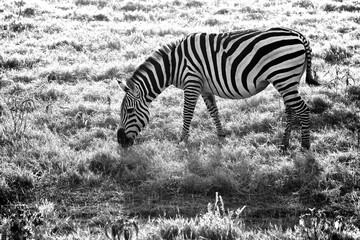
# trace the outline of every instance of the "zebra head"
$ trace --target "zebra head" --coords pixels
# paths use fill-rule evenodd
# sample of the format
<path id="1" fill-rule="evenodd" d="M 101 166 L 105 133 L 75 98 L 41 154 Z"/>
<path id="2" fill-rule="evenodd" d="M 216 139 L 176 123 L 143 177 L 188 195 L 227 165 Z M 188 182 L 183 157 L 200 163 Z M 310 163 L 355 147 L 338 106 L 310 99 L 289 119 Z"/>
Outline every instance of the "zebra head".
<path id="1" fill-rule="evenodd" d="M 139 88 L 132 80 L 128 80 L 126 85 L 122 81 L 118 81 L 119 85 L 125 92 L 125 96 L 123 99 L 121 106 L 121 113 L 120 111 L 121 118 L 120 127 L 117 132 L 117 139 L 119 144 L 124 148 L 131 146 L 134 142 L 134 140 L 141 130 L 149 121 L 149 117 L 148 106 L 141 96 L 141 92 Z"/>

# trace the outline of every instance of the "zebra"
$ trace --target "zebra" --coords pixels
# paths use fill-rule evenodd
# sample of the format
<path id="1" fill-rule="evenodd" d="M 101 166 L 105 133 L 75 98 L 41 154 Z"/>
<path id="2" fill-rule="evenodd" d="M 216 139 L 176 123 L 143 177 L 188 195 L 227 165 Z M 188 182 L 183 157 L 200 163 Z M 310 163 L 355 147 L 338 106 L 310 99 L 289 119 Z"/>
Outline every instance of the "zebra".
<path id="1" fill-rule="evenodd" d="M 271 83 L 281 95 L 284 101 L 287 122 L 281 146 L 285 151 L 288 147 L 290 135 L 295 116 L 301 121 L 301 146 L 306 149 L 310 149 L 309 108 L 299 94 L 298 89 L 301 77 L 306 72 L 305 82 L 311 86 L 321 85 L 312 74 L 312 52 L 308 40 L 298 31 L 286 28 L 277 27 L 263 30 L 254 29 L 223 33 L 196 33 L 189 35 L 178 41 L 164 46 L 156 51 L 139 66 L 125 83 L 118 79 L 119 86 L 126 92 L 121 104 L 120 115 L 121 122 L 117 134 L 118 143 L 124 148 L 131 146 L 139 132 L 149 123 L 149 105 L 161 92 L 171 85 L 184 90 L 183 126 L 180 141 L 188 142 L 190 124 L 193 117 L 195 106 L 200 95 L 201 95 L 217 129 L 217 134 L 220 139 L 226 136 L 221 123 L 218 109 L 215 99 L 215 95 L 222 98 L 233 99 L 242 99 L 250 97 L 262 91 Z"/>

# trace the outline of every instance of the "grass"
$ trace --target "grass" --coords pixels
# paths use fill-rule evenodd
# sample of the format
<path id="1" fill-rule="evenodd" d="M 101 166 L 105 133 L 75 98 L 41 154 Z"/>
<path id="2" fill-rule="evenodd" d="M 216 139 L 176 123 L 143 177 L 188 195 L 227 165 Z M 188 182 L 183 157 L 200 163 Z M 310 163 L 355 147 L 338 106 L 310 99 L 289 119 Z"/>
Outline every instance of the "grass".
<path id="1" fill-rule="evenodd" d="M 359 76 L 358 11 L 355 2 L 326 0 L 320 3 L 312 0 L 280 1 L 256 1 L 251 4 L 243 1 L 140 1 L 130 2 L 88 0 L 66 1 L 34 0 L 29 2 L 9 1 L 0 4 L 1 17 L 0 86 L 0 235 L 41 239 L 66 239 L 70 236 L 81 239 L 104 239 L 103 226 L 124 217 L 137 219 L 140 228 L 139 239 L 277 239 L 355 239 L 359 237 L 360 215 L 359 157 L 360 137 L 359 127 L 360 87 L 356 80 Z M 283 26 L 297 29 L 309 38 L 314 54 L 313 65 L 322 83 L 321 87 L 313 89 L 301 83 L 300 90 L 311 110 L 312 134 L 312 152 L 303 152 L 300 147 L 300 128 L 295 127 L 291 137 L 291 147 L 285 154 L 278 149 L 285 126 L 285 113 L 280 95 L 271 87 L 250 99 L 235 101 L 217 98 L 223 125 L 229 134 L 224 140 L 218 141 L 214 124 L 202 100 L 198 102 L 191 128 L 190 145 L 178 144 L 182 123 L 183 92 L 170 86 L 151 105 L 150 125 L 142 131 L 135 145 L 127 150 L 120 149 L 116 141 L 116 130 L 120 120 L 119 109 L 123 95 L 114 78 L 125 79 L 157 48 L 193 32 L 218 32 L 274 26 Z"/>

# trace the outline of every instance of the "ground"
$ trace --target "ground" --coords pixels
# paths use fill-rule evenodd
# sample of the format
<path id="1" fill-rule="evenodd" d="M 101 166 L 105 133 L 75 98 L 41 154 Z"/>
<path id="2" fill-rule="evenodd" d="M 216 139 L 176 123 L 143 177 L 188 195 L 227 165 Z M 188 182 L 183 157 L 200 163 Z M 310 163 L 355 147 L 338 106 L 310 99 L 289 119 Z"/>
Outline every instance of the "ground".
<path id="1" fill-rule="evenodd" d="M 264 239 L 291 239 L 341 236 L 356 240 L 360 223 L 359 118 L 360 105 L 359 66 L 360 7 L 358 1 L 273 0 L 269 1 L 153 1 L 79 0 L 57 1 L 43 0 L 15 1 L 0 2 L 0 204 L 2 236 L 29 236 L 36 239 L 66 239 L 70 235 L 79 239 L 104 239 L 103 226 L 122 217 L 135 218 L 139 222 L 141 239 L 178 239 L 202 236 L 206 239 L 228 239 L 241 238 Z M 307 151 L 300 148 L 300 132 L 298 128 L 292 133 L 289 150 L 283 153 L 279 147 L 285 126 L 284 106 L 279 93 L 271 86 L 259 94 L 245 100 L 229 100 L 217 98 L 222 123 L 229 135 L 223 140 L 217 139 L 215 127 L 202 101 L 198 102 L 191 126 L 189 144 L 178 143 L 182 125 L 183 91 L 169 87 L 151 104 L 149 125 L 141 133 L 133 147 L 126 150 L 119 148 L 116 138 L 120 106 L 124 93 L 117 84 L 116 79 L 126 79 L 154 50 L 194 32 L 223 32 L 255 28 L 266 28 L 278 26 L 292 28 L 303 33 L 310 42 L 313 52 L 313 68 L 322 83 L 321 87 L 309 87 L 302 81 L 300 88 L 301 94 L 311 108 L 311 150 Z M 213 222 L 221 222 L 221 226 L 214 226 Z"/>

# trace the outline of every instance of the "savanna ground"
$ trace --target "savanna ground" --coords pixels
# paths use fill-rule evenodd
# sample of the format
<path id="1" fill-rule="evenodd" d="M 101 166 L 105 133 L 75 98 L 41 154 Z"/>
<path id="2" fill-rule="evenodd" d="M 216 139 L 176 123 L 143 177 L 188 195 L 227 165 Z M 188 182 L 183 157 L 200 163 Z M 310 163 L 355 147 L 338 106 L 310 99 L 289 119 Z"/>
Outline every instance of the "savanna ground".
<path id="1" fill-rule="evenodd" d="M 53 0 L 14 1 L 7 0 L 0 3 L 0 205 L 2 239 L 19 239 L 23 236 L 32 239 L 105 239 L 103 232 L 104 225 L 124 216 L 137 219 L 140 228 L 139 239 L 177 239 L 191 238 L 214 239 L 352 239 L 359 237 L 360 215 L 360 165 L 359 160 L 360 74 L 360 1 L 275 0 L 239 1 L 187 1 Z M 292 134 L 290 151 L 283 153 L 279 148 L 285 125 L 284 107 L 281 97 L 272 86 L 252 98 L 236 101 L 217 99 L 223 125 L 230 133 L 223 142 L 218 140 L 213 123 L 202 100 L 198 102 L 191 128 L 190 145 L 178 144 L 182 123 L 182 91 L 170 87 L 151 104 L 150 124 L 141 134 L 135 145 L 127 150 L 120 149 L 116 141 L 116 131 L 119 120 L 119 108 L 124 93 L 119 90 L 115 78 L 126 79 L 146 57 L 161 46 L 194 32 L 222 32 L 252 28 L 266 28 L 274 26 L 282 26 L 296 29 L 308 37 L 313 50 L 313 67 L 322 83 L 321 87 L 313 88 L 301 83 L 301 93 L 311 109 L 312 135 L 312 151 L 303 151 L 300 147 L 300 132 L 298 128 Z"/>

